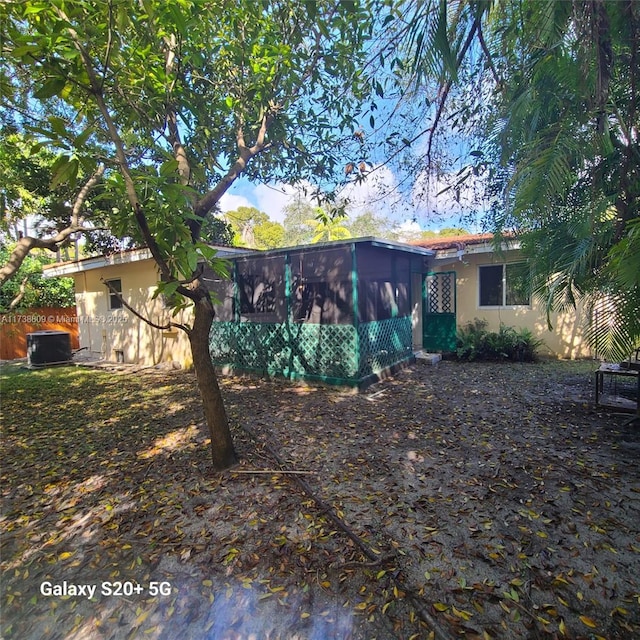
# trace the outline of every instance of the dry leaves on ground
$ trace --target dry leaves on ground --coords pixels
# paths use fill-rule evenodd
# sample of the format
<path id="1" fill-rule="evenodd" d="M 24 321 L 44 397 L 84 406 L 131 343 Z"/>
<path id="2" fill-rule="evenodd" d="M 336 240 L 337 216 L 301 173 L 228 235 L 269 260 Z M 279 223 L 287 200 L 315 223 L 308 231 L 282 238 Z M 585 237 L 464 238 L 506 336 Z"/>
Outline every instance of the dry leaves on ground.
<path id="1" fill-rule="evenodd" d="M 11 638 L 564 638 L 640 638 L 640 485 L 638 428 L 591 405 L 590 366 L 583 363 L 545 363 L 534 365 L 462 364 L 445 362 L 435 367 L 417 365 L 359 395 L 340 389 L 234 377 L 223 379 L 223 388 L 242 464 L 218 476 L 210 471 L 206 436 L 192 375 L 187 372 L 111 373 L 70 368 L 11 374 L 3 380 L 4 438 L 2 536 L 2 637 Z M 42 584 L 96 585 L 95 595 L 47 595 Z"/>

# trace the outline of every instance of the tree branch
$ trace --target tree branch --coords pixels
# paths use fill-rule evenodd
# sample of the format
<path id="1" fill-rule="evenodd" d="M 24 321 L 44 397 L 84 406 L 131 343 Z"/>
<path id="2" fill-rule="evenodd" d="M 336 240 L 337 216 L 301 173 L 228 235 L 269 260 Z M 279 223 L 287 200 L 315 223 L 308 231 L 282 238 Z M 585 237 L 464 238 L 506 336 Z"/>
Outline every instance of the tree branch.
<path id="1" fill-rule="evenodd" d="M 48 238 L 39 238 L 26 236 L 19 239 L 8 260 L 0 269 L 0 286 L 14 276 L 32 249 L 45 249 L 56 252 L 60 245 L 76 232 L 86 232 L 92 230 L 84 226 L 84 221 L 80 215 L 83 206 L 90 192 L 103 176 L 105 169 L 104 165 L 100 165 L 79 192 L 74 202 L 69 226 L 62 230 L 52 237 Z"/>
<path id="2" fill-rule="evenodd" d="M 25 276 L 22 281 L 20 285 L 19 291 L 15 298 L 11 302 L 9 306 L 8 310 L 11 311 L 16 308 L 19 303 L 23 299 L 26 292 L 26 285 L 28 281 L 28 276 Z"/>
<path id="3" fill-rule="evenodd" d="M 105 165 L 101 164 L 81 189 L 76 198 L 73 205 L 71 215 L 71 221 L 72 225 L 79 226 L 81 225 L 80 212 L 90 192 L 97 184 L 103 176 L 105 171 Z"/>
<path id="4" fill-rule="evenodd" d="M 235 181 L 241 174 L 252 159 L 269 148 L 269 144 L 266 139 L 267 132 L 273 120 L 273 113 L 269 111 L 263 115 L 261 125 L 255 143 L 250 147 L 246 146 L 242 125 L 240 124 L 236 133 L 236 138 L 238 146 L 238 157 L 229 170 L 210 191 L 205 194 L 196 205 L 195 212 L 198 217 L 202 219 L 211 211 Z"/>
<path id="5" fill-rule="evenodd" d="M 101 278 L 101 282 L 106 285 L 110 292 L 115 295 L 125 308 L 142 321 L 153 328 L 161 330 L 167 330 L 173 327 L 181 329 L 189 335 L 191 331 L 191 329 L 185 325 L 179 323 L 169 322 L 163 325 L 158 324 L 143 316 L 124 300 L 121 293 L 114 288 L 109 281 L 107 281 Z"/>
<path id="6" fill-rule="evenodd" d="M 482 50 L 485 55 L 494 79 L 498 87 L 503 87 L 503 82 L 500 78 L 494 65 L 492 56 L 486 44 L 483 33 L 481 24 L 478 21 L 478 39 L 481 46 Z"/>
<path id="7" fill-rule="evenodd" d="M 166 120 L 169 132 L 169 141 L 173 150 L 174 156 L 178 163 L 178 172 L 183 185 L 189 185 L 191 174 L 191 168 L 186 151 L 182 142 L 178 126 L 178 117 L 174 107 L 167 96 L 167 108 Z M 167 78 L 175 71 L 176 53 L 177 44 L 175 35 L 165 37 L 166 52 L 165 50 L 165 73 Z M 173 86 L 166 90 L 168 95 Z"/>
<path id="8" fill-rule="evenodd" d="M 442 90 L 440 99 L 434 121 L 429 130 L 429 136 L 426 156 L 428 165 L 431 165 L 431 155 L 434 137 L 444 110 L 448 96 L 454 83 L 450 78 L 445 84 Z M 456 61 L 456 67 L 459 68 L 462 63 L 467 52 L 472 43 L 475 36 L 480 26 L 480 17 L 476 16 L 462 48 L 460 51 Z"/>
<path id="9" fill-rule="evenodd" d="M 172 274 L 150 230 L 141 204 L 139 200 L 126 155 L 124 143 L 117 129 L 105 102 L 102 92 L 102 85 L 93 66 L 91 57 L 81 41 L 76 30 L 69 26 L 68 30 L 75 47 L 79 52 L 89 79 L 91 90 L 104 121 L 108 135 L 115 148 L 116 160 L 125 184 L 125 188 L 129 202 L 133 210 L 135 218 L 147 245 L 159 268 L 163 277 L 168 281 L 173 280 Z M 62 9 L 56 8 L 58 15 L 69 24 L 71 22 Z"/>

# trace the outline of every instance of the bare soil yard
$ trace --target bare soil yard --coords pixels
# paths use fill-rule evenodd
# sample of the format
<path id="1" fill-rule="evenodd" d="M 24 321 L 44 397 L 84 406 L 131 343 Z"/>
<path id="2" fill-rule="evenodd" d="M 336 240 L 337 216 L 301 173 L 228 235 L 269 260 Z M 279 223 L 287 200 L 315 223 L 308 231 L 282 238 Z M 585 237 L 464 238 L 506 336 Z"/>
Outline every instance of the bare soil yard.
<path id="1" fill-rule="evenodd" d="M 416 365 L 360 394 L 334 388 L 233 377 L 221 381 L 242 464 L 221 475 L 213 474 L 193 374 L 180 371 L 100 371 L 72 368 L 25 371 L 3 366 L 2 389 L 3 423 L 1 545 L 1 638 L 32 639 L 211 638 L 238 639 L 579 638 L 640 639 L 640 428 L 592 405 L 594 363 L 489 364 L 444 362 L 435 367 Z"/>

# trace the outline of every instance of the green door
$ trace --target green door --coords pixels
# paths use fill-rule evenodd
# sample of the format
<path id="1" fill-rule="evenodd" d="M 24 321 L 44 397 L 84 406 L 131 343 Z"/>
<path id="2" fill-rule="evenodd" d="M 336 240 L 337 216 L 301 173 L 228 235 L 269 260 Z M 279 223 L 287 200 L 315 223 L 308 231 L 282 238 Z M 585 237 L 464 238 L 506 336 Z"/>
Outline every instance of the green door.
<path id="1" fill-rule="evenodd" d="M 426 274 L 423 281 L 423 348 L 428 351 L 439 352 L 455 352 L 457 331 L 456 324 L 456 271 L 451 271 Z"/>

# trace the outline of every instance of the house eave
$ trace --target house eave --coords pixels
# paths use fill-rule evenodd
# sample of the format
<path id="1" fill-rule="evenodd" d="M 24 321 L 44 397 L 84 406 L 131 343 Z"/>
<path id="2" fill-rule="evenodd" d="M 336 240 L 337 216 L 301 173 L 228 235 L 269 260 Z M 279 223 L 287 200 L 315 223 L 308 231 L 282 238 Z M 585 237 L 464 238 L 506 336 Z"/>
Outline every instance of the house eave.
<path id="1" fill-rule="evenodd" d="M 496 253 L 496 249 L 494 244 L 489 242 L 478 244 L 471 244 L 467 245 L 462 248 L 450 248 L 435 250 L 434 261 L 446 261 L 459 258 L 464 255 L 473 255 L 491 253 Z M 504 252 L 518 250 L 520 249 L 520 243 L 512 241 L 501 243 L 499 252 Z"/>
<path id="2" fill-rule="evenodd" d="M 111 266 L 135 263 L 151 259 L 152 257 L 151 253 L 147 248 L 87 258 L 76 261 L 51 265 L 47 266 L 43 269 L 43 276 L 49 278 L 64 276 L 70 276 L 75 274 Z"/>
<path id="3" fill-rule="evenodd" d="M 428 257 L 433 257 L 435 253 L 434 250 L 404 243 L 381 239 L 371 236 L 364 237 L 352 238 L 341 240 L 325 241 L 311 244 L 295 245 L 273 249 L 264 250 L 246 249 L 240 251 L 232 256 L 238 258 L 248 258 L 258 256 L 266 257 L 290 253 L 294 251 L 306 251 L 311 250 L 316 251 L 320 249 L 329 249 L 343 246 L 360 245 L 369 245 L 373 247 L 383 248 Z"/>
<path id="4" fill-rule="evenodd" d="M 76 261 L 45 266 L 43 269 L 43 277 L 49 278 L 71 276 L 80 273 L 97 269 L 119 265 L 124 265 L 131 264 L 154 259 L 148 248 L 141 248 L 112 254 L 86 258 Z M 228 247 L 215 247 L 217 251 L 216 257 L 226 259 L 240 254 L 245 251 Z"/>

